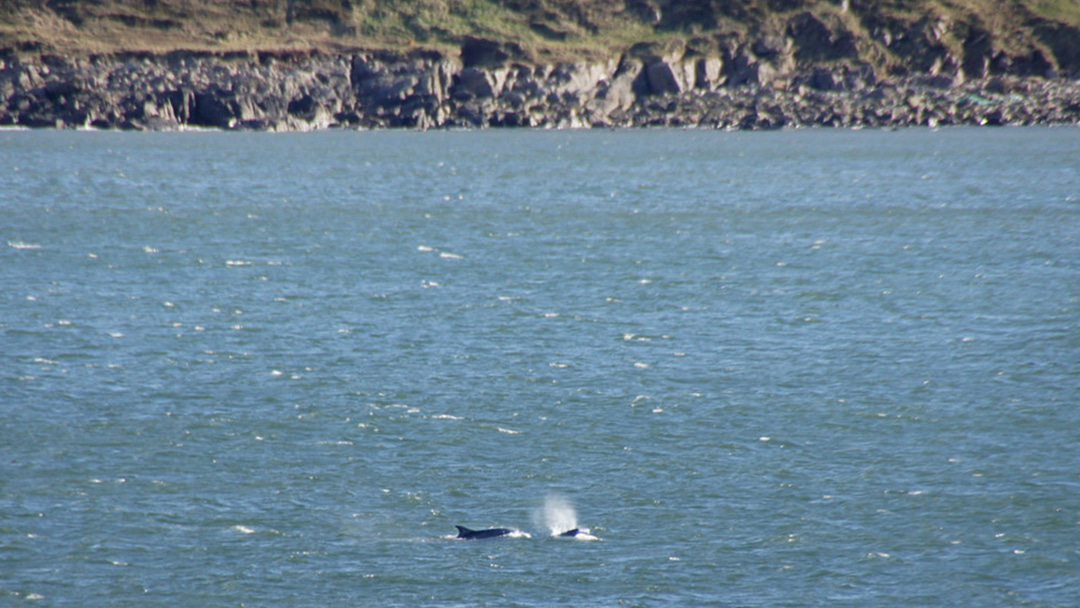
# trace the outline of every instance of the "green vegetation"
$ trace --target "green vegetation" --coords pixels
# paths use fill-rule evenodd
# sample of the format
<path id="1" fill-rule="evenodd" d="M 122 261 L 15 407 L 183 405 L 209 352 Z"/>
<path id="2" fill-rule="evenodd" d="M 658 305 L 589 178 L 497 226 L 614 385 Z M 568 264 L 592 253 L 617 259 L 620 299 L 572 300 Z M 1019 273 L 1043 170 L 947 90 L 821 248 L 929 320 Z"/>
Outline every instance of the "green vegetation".
<path id="1" fill-rule="evenodd" d="M 782 34 L 793 16 L 809 10 L 835 30 L 852 34 L 861 59 L 886 67 L 906 60 L 891 42 L 902 32 L 925 32 L 925 43 L 943 46 L 957 54 L 982 36 L 994 40 L 995 47 L 1008 53 L 1024 54 L 1026 45 L 1046 49 L 1045 56 L 1069 56 L 1068 39 L 1080 30 L 1080 1 L 1065 0 L 395 0 L 0 0 L 0 49 L 72 55 L 129 51 L 164 52 L 177 49 L 218 51 L 287 50 L 321 50 L 327 52 L 355 49 L 404 51 L 417 48 L 456 53 L 468 39 L 481 39 L 512 48 L 520 59 L 551 60 L 613 56 L 639 43 L 669 44 L 673 39 L 718 48 L 725 36 L 741 37 Z"/>
<path id="2" fill-rule="evenodd" d="M 1025 3 L 1033 13 L 1047 20 L 1059 22 L 1075 26 L 1080 26 L 1080 3 L 1075 0 L 1031 0 Z"/>

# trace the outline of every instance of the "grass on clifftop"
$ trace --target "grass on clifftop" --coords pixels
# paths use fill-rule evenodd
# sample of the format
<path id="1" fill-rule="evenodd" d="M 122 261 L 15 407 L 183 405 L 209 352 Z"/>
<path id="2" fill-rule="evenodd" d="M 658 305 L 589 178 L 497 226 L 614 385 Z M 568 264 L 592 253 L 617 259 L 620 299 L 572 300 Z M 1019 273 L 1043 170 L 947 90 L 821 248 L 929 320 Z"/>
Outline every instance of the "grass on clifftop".
<path id="1" fill-rule="evenodd" d="M 614 47 L 623 47 L 640 40 L 665 37 L 641 21 L 618 11 L 575 11 L 581 18 L 574 19 L 561 10 L 547 10 L 541 2 L 538 10 L 518 10 L 514 3 L 491 0 L 401 0 L 393 3 L 373 0 L 284 0 L 242 1 L 184 0 L 102 0 L 98 2 L 62 0 L 46 3 L 23 0 L 0 0 L 0 46 L 67 54 L 100 53 L 131 50 L 162 52 L 177 49 L 223 51 L 279 49 L 371 49 L 406 50 L 411 48 L 458 49 L 465 38 L 475 37 L 516 44 L 528 55 L 559 57 L 608 54 Z M 588 2 L 569 2 L 567 10 L 588 6 Z"/>
<path id="2" fill-rule="evenodd" d="M 783 31 L 783 23 L 793 15 L 806 10 L 835 19 L 860 40 L 862 49 L 882 62 L 896 61 L 879 41 L 881 29 L 901 28 L 924 19 L 942 19 L 965 28 L 976 27 L 988 30 L 999 45 L 1017 44 L 1015 39 L 1030 39 L 1034 21 L 1045 20 L 1073 27 L 1080 26 L 1080 0 L 848 0 L 849 9 L 844 11 L 840 0 L 395 0 L 48 0 L 0 0 L 0 49 L 11 48 L 21 52 L 78 55 L 124 51 L 165 52 L 178 49 L 215 51 L 294 50 L 318 49 L 329 52 L 357 49 L 401 51 L 421 47 L 456 54 L 469 37 L 488 39 L 517 50 L 520 59 L 547 61 L 600 58 L 617 54 L 640 42 L 664 43 L 673 39 L 714 38 L 716 34 L 750 35 Z M 951 48 L 964 45 L 956 34 L 940 41 Z"/>

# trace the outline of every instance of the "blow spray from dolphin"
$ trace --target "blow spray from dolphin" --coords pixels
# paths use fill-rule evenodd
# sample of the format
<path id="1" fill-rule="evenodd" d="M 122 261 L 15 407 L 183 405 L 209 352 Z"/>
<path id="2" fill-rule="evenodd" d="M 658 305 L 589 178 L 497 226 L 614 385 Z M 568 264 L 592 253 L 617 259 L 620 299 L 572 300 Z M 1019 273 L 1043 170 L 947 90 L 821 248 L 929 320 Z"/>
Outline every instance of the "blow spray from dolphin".
<path id="1" fill-rule="evenodd" d="M 576 511 L 571 503 L 559 494 L 548 494 L 543 507 L 533 514 L 537 524 L 547 528 L 551 537 L 568 538 L 575 538 L 579 540 L 601 540 L 597 537 L 592 535 L 588 528 L 582 528 L 578 527 Z"/>

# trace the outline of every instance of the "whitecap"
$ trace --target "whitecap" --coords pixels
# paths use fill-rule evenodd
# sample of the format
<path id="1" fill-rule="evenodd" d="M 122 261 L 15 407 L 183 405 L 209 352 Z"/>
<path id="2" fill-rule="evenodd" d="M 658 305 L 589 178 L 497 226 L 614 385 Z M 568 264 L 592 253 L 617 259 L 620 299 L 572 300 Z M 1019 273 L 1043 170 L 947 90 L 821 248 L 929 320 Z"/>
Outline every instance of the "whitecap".
<path id="1" fill-rule="evenodd" d="M 574 540 L 585 541 L 598 541 L 603 540 L 598 537 L 592 534 L 589 528 L 579 528 L 577 534 L 572 537 Z"/>
<path id="2" fill-rule="evenodd" d="M 500 427 L 496 427 L 498 431 L 499 432 L 507 434 L 516 435 L 521 434 L 521 431 L 517 431 Z"/>
<path id="3" fill-rule="evenodd" d="M 31 250 L 40 249 L 43 247 L 38 244 L 29 243 L 22 241 L 8 241 L 7 243 L 9 247 L 19 250 Z"/>
<path id="4" fill-rule="evenodd" d="M 440 258 L 449 259 L 463 259 L 463 256 L 461 255 L 448 252 L 440 252 Z"/>
<path id="5" fill-rule="evenodd" d="M 232 527 L 232 529 L 238 532 L 245 534 L 251 534 L 255 533 L 255 530 L 249 527 L 239 524 Z"/>

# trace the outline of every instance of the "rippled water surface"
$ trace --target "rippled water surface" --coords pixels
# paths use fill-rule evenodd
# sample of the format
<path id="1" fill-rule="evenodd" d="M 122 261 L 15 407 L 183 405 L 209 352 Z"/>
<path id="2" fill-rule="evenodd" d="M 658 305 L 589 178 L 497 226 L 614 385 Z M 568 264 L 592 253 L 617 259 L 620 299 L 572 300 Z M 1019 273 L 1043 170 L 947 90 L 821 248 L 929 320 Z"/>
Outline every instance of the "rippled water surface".
<path id="1" fill-rule="evenodd" d="M 654 131 L 250 134 L 1 132 L 0 181 L 0 604 L 67 606 L 1076 606 L 1080 601 L 1080 135 L 1077 129 L 742 132 Z M 479 541 L 451 539 L 457 526 L 518 528 L 523 534 Z M 588 528 L 598 541 L 550 537 L 570 525 Z"/>

